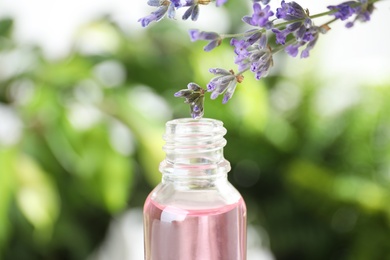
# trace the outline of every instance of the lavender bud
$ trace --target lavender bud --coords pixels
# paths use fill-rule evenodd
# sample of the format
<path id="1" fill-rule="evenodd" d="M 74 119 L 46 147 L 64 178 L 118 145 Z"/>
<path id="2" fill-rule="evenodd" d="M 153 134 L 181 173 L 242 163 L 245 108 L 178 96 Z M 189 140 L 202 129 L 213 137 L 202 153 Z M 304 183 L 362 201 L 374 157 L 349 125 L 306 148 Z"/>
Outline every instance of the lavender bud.
<path id="1" fill-rule="evenodd" d="M 210 42 L 209 41 L 209 45 L 208 43 L 204 48 L 204 51 L 208 52 L 217 47 L 220 45 L 220 41 L 215 40 Z"/>
<path id="2" fill-rule="evenodd" d="M 160 0 L 148 0 L 147 4 L 150 6 L 156 6 L 157 7 L 161 5 L 160 2 Z"/>
<path id="3" fill-rule="evenodd" d="M 192 82 L 188 84 L 187 87 L 189 90 L 196 91 L 200 91 L 201 89 L 201 88 L 198 84 L 194 83 L 192 83 Z"/>
<path id="4" fill-rule="evenodd" d="M 231 75 L 231 72 L 225 69 L 219 68 L 211 68 L 210 67 L 209 72 L 214 74 L 217 75 Z"/>

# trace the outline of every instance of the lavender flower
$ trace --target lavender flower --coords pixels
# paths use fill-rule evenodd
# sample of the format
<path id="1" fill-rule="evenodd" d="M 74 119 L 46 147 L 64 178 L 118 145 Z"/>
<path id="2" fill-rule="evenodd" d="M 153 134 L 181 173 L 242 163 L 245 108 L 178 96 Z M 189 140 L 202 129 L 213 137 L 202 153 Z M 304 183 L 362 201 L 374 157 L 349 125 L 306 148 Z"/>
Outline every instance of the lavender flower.
<path id="1" fill-rule="evenodd" d="M 308 42 L 305 49 L 303 50 L 302 50 L 301 54 L 301 58 L 305 58 L 309 57 L 309 53 L 312 48 L 313 50 L 313 48 L 315 45 L 318 39 L 318 34 L 316 34 L 312 40 Z"/>
<path id="2" fill-rule="evenodd" d="M 258 42 L 254 45 L 250 45 L 247 41 L 243 40 L 232 39 L 231 43 L 235 48 L 236 57 L 235 62 L 238 66 L 240 71 L 244 71 L 249 69 L 255 74 L 255 78 L 259 80 L 260 78 L 264 77 L 268 74 L 269 70 L 273 65 L 273 60 L 272 53 L 271 49 L 267 46 L 267 38 L 265 34 L 263 34 Z"/>
<path id="3" fill-rule="evenodd" d="M 294 1 L 287 3 L 286 4 L 284 0 L 281 3 L 281 7 L 277 9 L 276 13 L 276 17 L 279 19 L 283 19 L 287 21 L 303 19 L 307 18 L 308 16 L 304 9 L 298 4 Z"/>
<path id="4" fill-rule="evenodd" d="M 272 27 L 272 22 L 268 19 L 274 15 L 274 14 L 270 9 L 270 5 L 266 5 L 263 9 L 260 4 L 255 2 L 253 5 L 253 12 L 252 16 L 244 16 L 242 20 L 246 23 L 253 26 L 257 26 L 269 29 L 270 28 Z"/>
<path id="5" fill-rule="evenodd" d="M 185 99 L 184 103 L 190 104 L 190 106 L 191 114 L 192 118 L 197 119 L 201 118 L 204 114 L 204 96 L 205 90 L 195 83 L 190 83 L 187 85 L 187 89 L 183 89 L 179 91 L 174 94 L 175 97 L 184 97 Z"/>
<path id="6" fill-rule="evenodd" d="M 349 28 L 353 26 L 355 21 L 366 22 L 370 20 L 371 19 L 371 15 L 374 9 L 374 5 L 372 4 L 367 4 L 367 1 L 361 0 L 360 1 L 362 4 L 355 9 L 356 15 L 355 19 L 351 22 L 348 22 L 345 26 Z"/>
<path id="7" fill-rule="evenodd" d="M 353 26 L 355 21 L 358 20 L 362 22 L 370 21 L 370 17 L 374 9 L 373 3 L 369 4 L 367 0 L 359 0 L 359 2 L 352 1 L 348 1 L 335 6 L 328 6 L 327 8 L 331 10 L 335 10 L 335 12 L 331 14 L 336 18 L 341 20 L 345 20 L 352 16 L 356 13 L 355 20 L 351 21 L 346 24 L 346 27 L 349 28 Z"/>
<path id="8" fill-rule="evenodd" d="M 335 12 L 331 14 L 335 16 L 335 18 L 342 20 L 346 20 L 347 19 L 355 13 L 355 8 L 354 8 L 351 6 L 357 2 L 352 1 L 348 1 L 335 6 L 333 5 L 326 7 L 330 10 L 335 10 Z"/>
<path id="9" fill-rule="evenodd" d="M 158 7 L 158 9 L 147 16 L 139 19 L 138 22 L 141 22 L 142 27 L 144 27 L 148 26 L 151 22 L 155 21 L 157 22 L 161 20 L 165 15 L 167 13 L 168 18 L 173 19 L 174 19 L 175 13 L 175 8 L 174 4 L 170 1 L 166 0 L 151 0 L 147 1 L 148 5 Z"/>
<path id="10" fill-rule="evenodd" d="M 293 22 L 286 26 L 283 30 L 275 28 L 271 30 L 275 33 L 276 39 L 276 43 L 284 45 L 286 43 L 286 39 L 289 34 L 293 34 L 296 42 L 302 42 L 307 32 L 313 27 L 313 23 L 308 14 L 300 5 L 295 2 L 286 3 L 282 0 L 281 7 L 277 9 L 277 13 L 276 15 L 278 18 Z M 297 47 L 304 44 L 295 44 L 293 43 L 286 49 L 287 53 L 294 57 L 297 55 Z M 294 20 L 298 20 L 295 23 Z"/>
<path id="11" fill-rule="evenodd" d="M 260 40 L 259 43 L 255 47 L 250 53 L 249 60 L 251 64 L 250 69 L 254 74 L 255 72 L 255 78 L 258 80 L 263 77 L 267 76 L 270 68 L 273 66 L 273 60 L 272 53 L 271 49 L 267 46 L 267 40 L 266 35 L 263 35 Z"/>
<path id="12" fill-rule="evenodd" d="M 239 74 L 240 75 L 235 75 L 232 70 L 228 71 L 224 69 L 220 68 L 213 68 L 208 71 L 218 76 L 211 79 L 207 86 L 207 91 L 212 93 L 210 97 L 212 99 L 216 99 L 219 95 L 224 94 L 222 102 L 224 104 L 229 101 L 233 95 L 237 85 L 237 83 L 241 83 L 243 80 L 243 76 Z"/>
<path id="13" fill-rule="evenodd" d="M 306 18 L 297 29 L 293 31 L 293 33 L 298 42 L 299 41 L 302 41 L 305 36 L 306 36 L 306 32 L 310 30 L 312 28 L 313 24 L 310 18 Z"/>
<path id="14" fill-rule="evenodd" d="M 196 21 L 199 16 L 199 5 L 207 5 L 213 0 L 148 0 L 147 4 L 151 6 L 158 7 L 158 9 L 149 15 L 138 20 L 141 24 L 144 27 L 148 26 L 151 22 L 155 21 L 157 22 L 161 20 L 167 13 L 167 17 L 174 20 L 175 14 L 175 10 L 184 7 L 189 7 L 185 12 L 182 17 L 183 20 L 186 20 L 191 17 L 191 20 Z M 215 0 L 217 7 L 222 5 L 228 1 L 226 0 Z"/>
<path id="15" fill-rule="evenodd" d="M 191 41 L 204 40 L 208 42 L 203 50 L 210 51 L 220 45 L 223 39 L 238 36 L 238 39 L 233 38 L 230 43 L 234 47 L 235 57 L 234 63 L 239 67 L 236 75 L 233 70 L 227 70 L 220 68 L 213 68 L 208 70 L 215 75 L 208 83 L 206 90 L 194 83 L 189 83 L 186 89 L 181 90 L 175 93 L 175 97 L 185 97 L 185 103 L 190 104 L 192 118 L 199 118 L 203 116 L 204 110 L 204 95 L 206 91 L 211 93 L 211 100 L 223 95 L 222 103 L 226 103 L 232 98 L 238 83 L 242 82 L 244 78 L 242 74 L 248 70 L 254 73 L 256 79 L 258 80 L 266 76 L 273 65 L 273 54 L 280 50 L 284 50 L 289 56 L 307 58 L 319 39 L 320 33 L 324 34 L 330 29 L 328 25 L 336 20 L 346 20 L 353 17 L 345 26 L 352 27 L 356 21 L 368 22 L 374 9 L 373 3 L 379 0 L 349 0 L 338 5 L 331 5 L 326 8 L 332 11 L 310 16 L 308 10 L 303 8 L 297 3 L 293 1 L 289 2 L 282 0 L 281 5 L 274 13 L 268 4 L 271 0 L 253 0 L 253 14 L 242 17 L 242 21 L 257 28 L 241 33 L 221 35 L 213 32 L 200 31 L 196 29 L 188 30 Z M 183 20 L 191 18 L 194 22 L 199 16 L 199 5 L 207 5 L 214 1 L 217 7 L 225 4 L 227 0 L 148 0 L 149 5 L 157 7 L 156 11 L 139 20 L 144 28 L 152 22 L 161 20 L 167 14 L 167 18 L 174 18 L 176 9 L 188 7 L 182 16 Z M 330 14 L 336 18 L 321 26 L 316 26 L 311 19 Z M 276 44 L 283 45 L 272 48 L 268 45 L 267 35 L 271 31 L 276 36 Z M 285 22 L 272 24 L 275 19 L 272 19 L 275 13 L 276 18 Z"/>
<path id="16" fill-rule="evenodd" d="M 296 57 L 298 55 L 299 51 L 298 49 L 302 46 L 302 43 L 294 43 L 296 44 L 291 44 L 285 47 L 285 49 L 286 53 L 293 57 Z"/>
<path id="17" fill-rule="evenodd" d="M 286 41 L 286 38 L 289 34 L 294 32 L 298 30 L 303 26 L 303 23 L 301 22 L 294 22 L 296 23 L 289 24 L 286 28 L 282 30 L 276 29 L 272 29 L 272 32 L 274 32 L 276 37 L 276 43 L 284 45 Z M 305 26 L 302 28 L 306 29 Z"/>
<path id="18" fill-rule="evenodd" d="M 300 56 L 301 58 L 305 58 L 309 57 L 309 53 L 311 49 L 313 49 L 318 39 L 320 33 L 324 34 L 330 29 L 328 26 L 324 25 L 324 26 L 317 27 L 319 26 L 313 26 L 306 30 L 302 37 L 302 39 L 285 47 L 285 50 L 290 56 L 295 57 L 297 56 L 299 52 L 299 48 L 303 46 L 307 47 L 302 51 Z"/>
<path id="19" fill-rule="evenodd" d="M 191 20 L 195 21 L 198 19 L 199 15 L 199 5 L 207 5 L 212 1 L 210 0 L 182 0 L 183 3 L 180 3 L 180 8 L 181 7 L 189 7 L 183 15 L 181 19 L 186 20 L 190 17 L 191 17 Z M 216 6 L 220 6 L 224 4 L 227 0 L 216 0 Z M 180 2 L 180 0 L 176 0 L 174 1 L 179 1 Z"/>
<path id="20" fill-rule="evenodd" d="M 286 44 L 286 39 L 289 34 L 293 34 L 294 37 L 284 49 L 286 53 L 293 57 L 297 56 L 299 52 L 299 48 L 306 45 L 306 47 L 301 53 L 300 57 L 305 58 L 309 57 L 309 53 L 314 47 L 318 39 L 320 33 L 326 33 L 330 28 L 326 25 L 319 27 L 314 25 L 311 19 L 308 14 L 308 11 L 306 11 L 298 4 L 294 2 L 286 3 L 283 0 L 279 9 L 278 7 L 276 16 L 281 19 L 287 20 L 288 21 L 293 21 L 283 29 L 279 29 L 275 28 L 271 30 L 275 33 L 276 39 L 276 43 L 284 45 Z M 351 10 L 347 8 L 350 2 L 345 3 L 342 7 L 347 9 L 338 15 L 340 18 L 347 16 L 347 14 Z"/>
<path id="21" fill-rule="evenodd" d="M 234 50 L 235 54 L 237 55 L 235 59 L 235 64 L 239 65 L 238 66 L 238 70 L 240 71 L 244 71 L 248 69 L 250 65 L 249 65 L 247 61 L 249 54 L 248 48 L 252 45 L 247 41 L 242 39 L 240 40 L 233 38 L 230 43 L 231 45 L 235 47 Z"/>
<path id="22" fill-rule="evenodd" d="M 222 39 L 220 35 L 214 32 L 208 32 L 200 31 L 196 29 L 193 29 L 189 30 L 189 33 L 191 41 L 204 40 L 209 41 L 209 43 L 204 47 L 204 51 L 210 51 L 220 45 L 222 41 Z"/>

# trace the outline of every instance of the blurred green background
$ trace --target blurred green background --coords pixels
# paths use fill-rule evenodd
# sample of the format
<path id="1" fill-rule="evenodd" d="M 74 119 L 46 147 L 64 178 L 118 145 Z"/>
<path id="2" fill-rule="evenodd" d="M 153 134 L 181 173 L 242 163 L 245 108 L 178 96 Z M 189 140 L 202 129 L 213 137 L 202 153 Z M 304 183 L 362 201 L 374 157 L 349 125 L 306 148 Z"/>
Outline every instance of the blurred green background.
<path id="1" fill-rule="evenodd" d="M 86 259 L 104 240 L 111 220 L 129 210 L 141 207 L 147 195 L 160 179 L 158 164 L 165 157 L 161 149 L 165 122 L 171 119 L 189 116 L 189 109 L 182 100 L 173 98 L 173 93 L 194 81 L 204 86 L 212 76 L 207 72 L 209 67 L 234 67 L 232 50 L 227 42 L 211 53 L 202 52 L 203 42 L 191 43 L 185 30 L 175 22 L 165 21 L 150 27 L 136 36 L 124 32 L 108 15 L 84 24 L 76 35 L 69 55 L 55 59 L 47 58 L 40 46 L 20 43 L 14 39 L 14 18 L 1 18 L 0 26 L 0 259 L 8 260 L 41 259 Z M 336 79 L 317 76 L 322 66 L 316 62 L 296 60 L 294 64 L 307 64 L 298 74 L 283 73 L 289 69 L 288 56 L 277 55 L 277 64 L 272 74 L 264 80 L 255 81 L 249 73 L 227 105 L 222 105 L 220 99 L 212 101 L 206 96 L 205 117 L 222 120 L 228 131 L 225 157 L 233 164 L 229 179 L 245 198 L 248 208 L 248 221 L 263 237 L 263 247 L 269 247 L 275 259 L 351 259 L 355 260 L 390 259 L 390 80 L 371 83 L 352 83 L 353 95 L 347 94 L 347 103 L 332 110 L 334 100 L 325 95 L 331 89 L 337 97 L 341 90 L 330 87 Z M 234 16 L 241 17 L 247 10 L 238 8 L 233 0 L 226 8 Z M 86 52 L 85 41 L 92 35 L 96 50 Z M 235 31 L 239 28 L 233 23 L 228 30 Z"/>

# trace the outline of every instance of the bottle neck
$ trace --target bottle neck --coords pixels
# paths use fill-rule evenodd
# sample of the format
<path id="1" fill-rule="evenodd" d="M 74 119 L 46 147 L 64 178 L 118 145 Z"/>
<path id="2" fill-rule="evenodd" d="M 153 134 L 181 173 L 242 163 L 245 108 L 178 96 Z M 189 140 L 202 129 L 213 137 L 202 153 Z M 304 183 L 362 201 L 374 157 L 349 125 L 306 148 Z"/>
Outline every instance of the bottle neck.
<path id="1" fill-rule="evenodd" d="M 185 182 L 191 180 L 210 182 L 227 178 L 227 173 L 230 169 L 230 163 L 223 157 L 223 148 L 226 144 L 226 140 L 223 137 L 226 131 L 221 121 L 210 119 L 193 119 L 186 118 L 169 121 L 166 125 L 166 132 L 164 136 L 166 143 L 163 148 L 166 153 L 166 159 L 160 163 L 160 170 L 163 175 L 163 182 L 171 181 L 176 182 Z"/>

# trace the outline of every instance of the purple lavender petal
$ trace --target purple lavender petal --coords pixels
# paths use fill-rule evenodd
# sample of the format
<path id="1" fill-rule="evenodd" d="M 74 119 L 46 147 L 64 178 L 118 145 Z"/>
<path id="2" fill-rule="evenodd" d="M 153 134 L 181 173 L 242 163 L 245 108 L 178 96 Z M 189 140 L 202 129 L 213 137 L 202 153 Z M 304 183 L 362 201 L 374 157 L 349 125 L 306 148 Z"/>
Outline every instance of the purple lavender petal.
<path id="1" fill-rule="evenodd" d="M 231 93 L 226 92 L 223 97 L 222 102 L 224 104 L 226 104 L 229 100 L 231 97 Z"/>
<path id="2" fill-rule="evenodd" d="M 247 38 L 247 42 L 251 45 L 252 45 L 256 42 L 261 38 L 262 34 L 260 31 L 256 30 L 256 32 L 251 35 L 251 36 Z"/>
<path id="3" fill-rule="evenodd" d="M 177 8 L 182 6 L 181 3 L 181 1 L 179 0 L 171 0 L 171 2 L 174 6 L 175 7 Z"/>
<path id="4" fill-rule="evenodd" d="M 309 57 L 309 53 L 310 49 L 305 48 L 301 53 L 300 57 L 302 58 L 306 58 Z"/>
<path id="5" fill-rule="evenodd" d="M 358 20 L 362 22 L 365 22 L 370 21 L 370 17 L 371 13 L 369 11 L 365 11 L 365 12 L 360 13 L 357 17 Z"/>
<path id="6" fill-rule="evenodd" d="M 313 23 L 311 19 L 310 18 L 306 18 L 304 22 L 304 26 L 307 28 L 309 28 L 313 26 Z"/>
<path id="7" fill-rule="evenodd" d="M 307 16 L 304 10 L 300 5 L 293 1 L 286 4 L 284 0 L 281 3 L 281 7 L 276 9 L 276 16 L 278 19 L 291 20 L 303 19 L 307 17 Z"/>
<path id="8" fill-rule="evenodd" d="M 285 50 L 290 56 L 295 57 L 297 56 L 298 52 L 299 45 L 293 44 L 292 45 L 288 45 L 285 49 Z"/>
<path id="9" fill-rule="evenodd" d="M 291 32 L 298 30 L 301 26 L 302 24 L 302 22 L 296 22 L 291 24 L 290 24 L 285 28 L 287 29 Z"/>
<path id="10" fill-rule="evenodd" d="M 155 6 L 157 7 L 161 6 L 160 0 L 148 0 L 147 4 L 150 6 Z"/>
<path id="11" fill-rule="evenodd" d="M 266 34 L 263 34 L 260 39 L 259 43 L 259 47 L 262 49 L 266 48 L 267 44 L 267 38 Z"/>
<path id="12" fill-rule="evenodd" d="M 305 36 L 306 30 L 307 30 L 305 26 L 302 24 L 299 28 L 299 29 L 294 32 L 294 34 L 296 38 L 298 41 L 302 41 L 304 36 Z"/>
<path id="13" fill-rule="evenodd" d="M 286 41 L 286 38 L 289 33 L 291 33 L 291 31 L 286 28 L 287 29 L 282 30 L 274 29 L 272 29 L 272 32 L 274 32 L 276 37 L 276 42 L 277 44 L 281 44 L 284 45 Z"/>
<path id="14" fill-rule="evenodd" d="M 154 15 L 150 15 L 139 19 L 138 22 L 140 22 L 142 27 L 144 27 L 148 26 L 151 22 L 155 20 L 155 16 Z"/>
<path id="15" fill-rule="evenodd" d="M 212 32 L 204 32 L 204 31 L 200 33 L 199 38 L 203 40 L 215 40 L 220 38 L 220 35 L 218 33 Z"/>
<path id="16" fill-rule="evenodd" d="M 201 108 L 197 105 L 194 105 L 193 107 L 193 111 L 196 113 L 200 112 Z"/>
<path id="17" fill-rule="evenodd" d="M 225 104 L 231 99 L 235 91 L 237 85 L 237 81 L 235 80 L 234 80 L 230 82 L 226 90 L 222 100 L 222 103 Z"/>
<path id="18" fill-rule="evenodd" d="M 212 100 L 216 99 L 219 95 L 220 94 L 216 92 L 212 92 L 212 95 L 211 93 L 210 97 Z"/>
<path id="19" fill-rule="evenodd" d="M 192 21 L 196 21 L 198 19 L 199 15 L 199 5 L 195 5 L 192 11 L 191 15 L 191 19 Z"/>
<path id="20" fill-rule="evenodd" d="M 212 50 L 220 45 L 220 41 L 216 40 L 209 42 L 204 48 L 203 47 L 204 51 L 208 52 Z"/>
<path id="21" fill-rule="evenodd" d="M 333 16 L 334 14 L 335 18 L 342 20 L 346 20 L 356 12 L 354 8 L 351 7 L 351 3 L 352 4 L 356 3 L 353 1 L 348 1 L 335 6 L 334 5 L 326 7 L 330 10 L 338 10 L 332 14 Z"/>
<path id="22" fill-rule="evenodd" d="M 216 0 L 216 6 L 219 7 L 226 3 L 228 1 L 226 0 Z"/>
<path id="23" fill-rule="evenodd" d="M 175 18 L 175 9 L 174 5 L 170 4 L 172 5 L 169 5 L 167 13 L 168 18 L 173 19 Z"/>
<path id="24" fill-rule="evenodd" d="M 231 72 L 225 69 L 219 68 L 211 68 L 210 67 L 209 72 L 214 74 L 217 75 L 230 75 L 231 73 Z"/>
<path id="25" fill-rule="evenodd" d="M 255 25 L 262 27 L 265 27 L 269 22 L 269 18 L 275 14 L 270 10 L 270 6 L 268 5 L 263 8 L 261 6 L 259 3 L 254 3 L 253 6 L 253 11 L 252 19 L 250 24 Z"/>
<path id="26" fill-rule="evenodd" d="M 192 14 L 193 11 L 195 7 L 194 5 L 192 6 L 190 6 L 185 12 L 182 17 L 183 20 L 187 20 Z"/>
<path id="27" fill-rule="evenodd" d="M 209 92 L 214 91 L 217 85 L 215 82 L 210 81 L 207 85 L 207 91 Z"/>
<path id="28" fill-rule="evenodd" d="M 200 91 L 201 87 L 197 84 L 192 82 L 188 84 L 187 87 L 189 90 L 198 91 Z"/>
<path id="29" fill-rule="evenodd" d="M 255 26 L 257 25 L 253 23 L 252 20 L 252 16 L 244 16 L 242 19 L 242 21 L 250 25 Z"/>
<path id="30" fill-rule="evenodd" d="M 203 40 L 207 40 L 210 41 L 220 39 L 220 35 L 214 32 L 208 32 L 200 31 L 196 29 L 191 29 L 188 31 L 190 36 L 191 41 Z"/>
<path id="31" fill-rule="evenodd" d="M 191 29 L 187 32 L 189 32 L 190 38 L 192 42 L 195 41 L 199 40 L 199 34 L 200 34 L 199 30 L 195 29 Z"/>
<path id="32" fill-rule="evenodd" d="M 238 40 L 233 38 L 230 43 L 232 45 L 235 47 L 234 52 L 238 55 L 246 55 L 248 51 L 247 50 L 247 49 L 250 45 L 247 41 L 243 40 Z"/>
<path id="33" fill-rule="evenodd" d="M 156 21 L 156 22 L 162 19 L 166 13 L 168 9 L 168 6 L 160 6 L 157 10 L 153 12 L 149 15 L 145 17 L 139 19 L 138 22 L 141 22 L 142 27 L 144 27 L 148 26 L 151 22 Z"/>
<path id="34" fill-rule="evenodd" d="M 179 91 L 173 94 L 175 95 L 173 96 L 178 97 L 182 97 L 183 95 L 182 91 Z"/>
<path id="35" fill-rule="evenodd" d="M 174 96 L 177 97 L 187 97 L 191 95 L 192 93 L 192 91 L 187 89 L 182 89 L 184 90 L 181 90 L 175 93 Z"/>

